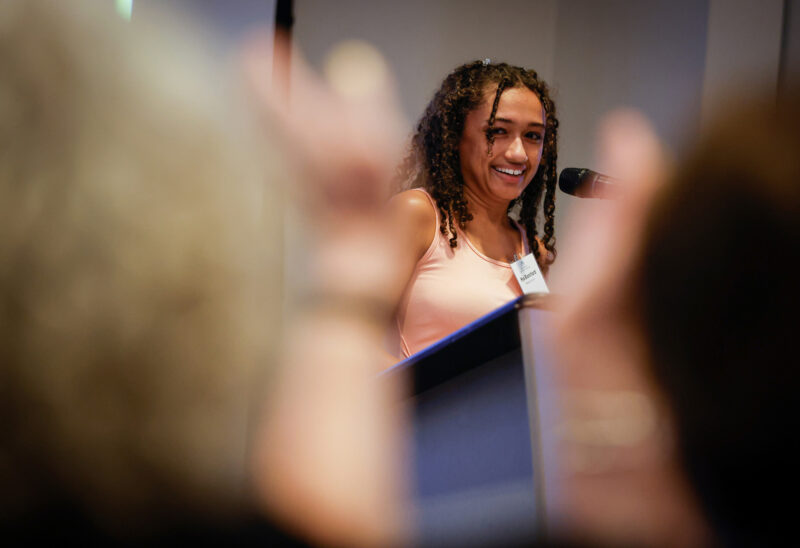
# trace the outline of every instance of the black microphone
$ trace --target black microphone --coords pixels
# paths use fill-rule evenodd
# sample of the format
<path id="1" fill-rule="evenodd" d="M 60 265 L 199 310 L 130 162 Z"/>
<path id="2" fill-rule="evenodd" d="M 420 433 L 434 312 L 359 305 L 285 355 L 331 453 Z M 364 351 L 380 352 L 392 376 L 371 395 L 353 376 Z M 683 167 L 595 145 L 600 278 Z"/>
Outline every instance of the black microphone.
<path id="1" fill-rule="evenodd" d="M 617 180 L 591 170 L 582 168 L 566 168 L 562 170 L 559 179 L 559 187 L 561 191 L 574 196 L 584 198 L 593 198 L 610 199 L 618 196 L 620 190 L 619 185 L 621 184 Z"/>

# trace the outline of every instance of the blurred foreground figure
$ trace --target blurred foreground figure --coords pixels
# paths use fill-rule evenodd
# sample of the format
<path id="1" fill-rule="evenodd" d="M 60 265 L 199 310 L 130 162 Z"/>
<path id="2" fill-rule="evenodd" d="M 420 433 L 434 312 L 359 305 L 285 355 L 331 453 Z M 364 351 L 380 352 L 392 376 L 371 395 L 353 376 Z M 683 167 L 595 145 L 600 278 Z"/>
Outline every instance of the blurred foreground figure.
<path id="1" fill-rule="evenodd" d="M 800 95 L 759 98 L 728 112 L 670 174 L 659 161 L 652 134 L 635 114 L 619 113 L 608 120 L 600 136 L 605 169 L 635 184 L 625 198 L 582 220 L 583 226 L 565 263 L 584 266 L 566 285 L 574 289 L 559 317 L 558 331 L 565 386 L 564 415 L 567 526 L 583 534 L 618 542 L 676 546 L 719 544 L 726 546 L 777 546 L 794 537 L 789 505 L 780 502 L 785 483 L 795 473 L 790 441 L 798 426 L 791 404 L 798 384 L 793 343 L 800 292 L 793 270 L 800 254 Z"/>
<path id="2" fill-rule="evenodd" d="M 641 253 L 631 289 L 639 312 L 654 377 L 666 396 L 675 418 L 678 452 L 683 467 L 720 542 L 727 546 L 779 546 L 794 538 L 793 504 L 782 502 L 787 480 L 796 474 L 792 440 L 799 427 L 794 402 L 800 381 L 795 344 L 800 288 L 794 268 L 800 263 L 800 94 L 772 98 L 767 96 L 731 111 L 700 144 L 674 176 L 673 181 L 656 195 L 644 232 Z"/>
<path id="3" fill-rule="evenodd" d="M 244 540 L 287 542 L 295 535 L 313 542 L 355 545 L 388 543 L 396 532 L 393 483 L 400 480 L 383 452 L 394 453 L 392 416 L 383 398 L 393 387 L 375 387 L 372 346 L 379 347 L 384 326 L 378 300 L 364 315 L 347 311 L 348 303 L 367 301 L 368 294 L 390 292 L 393 278 L 353 282 L 348 263 L 325 285 L 310 276 L 316 303 L 305 307 L 289 333 L 303 332 L 319 355 L 308 356 L 295 344 L 282 351 L 282 193 L 276 184 L 290 176 L 278 169 L 276 139 L 263 138 L 245 97 L 209 52 L 209 38 L 176 18 L 157 23 L 140 10 L 129 25 L 115 15 L 110 2 L 10 1 L 0 3 L 0 402 L 0 523 L 4 538 L 139 542 L 159 539 Z M 278 362 L 323 369 L 339 383 L 305 383 L 301 392 L 285 381 Z M 340 157 L 358 168 L 362 157 L 343 140 Z M 337 221 L 338 209 L 308 210 L 320 223 Z M 349 220 L 369 219 L 371 203 L 347 210 Z M 282 525 L 275 528 L 255 515 L 267 508 Z M 336 187 L 342 173 L 332 167 L 323 183 Z M 328 241 L 358 249 L 357 242 L 329 234 Z M 260 400 L 275 401 L 263 422 Z M 293 503 L 288 497 L 307 503 L 304 515 Z M 288 477 L 281 485 L 265 477 Z M 294 416 L 314 417 L 310 425 Z M 307 358 L 325 359 L 305 366 Z"/>

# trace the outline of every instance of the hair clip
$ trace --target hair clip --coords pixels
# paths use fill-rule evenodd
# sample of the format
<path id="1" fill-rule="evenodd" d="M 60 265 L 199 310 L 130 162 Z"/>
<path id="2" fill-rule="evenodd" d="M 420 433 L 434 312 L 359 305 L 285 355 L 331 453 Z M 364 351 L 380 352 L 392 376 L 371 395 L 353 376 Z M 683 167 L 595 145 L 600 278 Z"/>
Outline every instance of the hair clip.
<path id="1" fill-rule="evenodd" d="M 490 64 L 491 63 L 491 59 L 489 58 L 485 58 L 482 63 L 484 67 Z"/>

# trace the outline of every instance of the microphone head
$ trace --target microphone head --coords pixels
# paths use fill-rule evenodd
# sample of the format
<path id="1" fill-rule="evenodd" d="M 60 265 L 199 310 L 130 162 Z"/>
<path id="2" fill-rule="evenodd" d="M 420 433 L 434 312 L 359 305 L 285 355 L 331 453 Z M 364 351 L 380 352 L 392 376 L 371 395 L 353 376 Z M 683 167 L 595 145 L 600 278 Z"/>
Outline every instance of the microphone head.
<path id="1" fill-rule="evenodd" d="M 561 171 L 559 178 L 559 187 L 562 192 L 575 196 L 579 191 L 580 186 L 584 179 L 590 172 L 590 170 L 581 168 L 566 168 Z"/>

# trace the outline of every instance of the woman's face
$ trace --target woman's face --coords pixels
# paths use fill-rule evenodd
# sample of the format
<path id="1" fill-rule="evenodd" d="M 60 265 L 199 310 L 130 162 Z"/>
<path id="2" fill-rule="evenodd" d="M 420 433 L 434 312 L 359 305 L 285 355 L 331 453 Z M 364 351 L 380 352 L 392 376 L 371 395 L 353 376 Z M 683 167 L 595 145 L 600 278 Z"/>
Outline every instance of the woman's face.
<path id="1" fill-rule="evenodd" d="M 487 154 L 488 144 L 486 135 L 489 130 L 489 120 L 496 90 L 494 85 L 485 90 L 481 105 L 467 114 L 459 148 L 461 169 L 467 192 L 487 201 L 501 201 L 506 203 L 518 198 L 535 174 L 541 159 L 545 134 L 545 112 L 539 97 L 525 86 L 507 89 L 502 93 L 491 132 L 494 138 L 491 153 Z"/>

